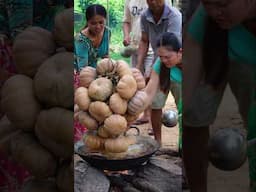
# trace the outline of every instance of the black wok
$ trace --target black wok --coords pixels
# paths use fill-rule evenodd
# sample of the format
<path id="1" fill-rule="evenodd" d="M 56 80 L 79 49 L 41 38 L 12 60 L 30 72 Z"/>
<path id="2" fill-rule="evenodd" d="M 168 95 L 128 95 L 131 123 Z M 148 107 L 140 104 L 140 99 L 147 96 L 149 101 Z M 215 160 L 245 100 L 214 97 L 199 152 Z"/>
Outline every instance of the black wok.
<path id="1" fill-rule="evenodd" d="M 146 136 L 136 136 L 137 140 L 137 142 L 129 147 L 126 153 L 119 154 L 118 156 L 111 154 L 106 154 L 98 152 L 92 152 L 87 149 L 83 142 L 84 141 L 78 141 L 75 145 L 75 153 L 76 153 L 82 158 L 90 164 L 90 165 L 99 169 L 114 171 L 128 170 L 137 168 L 148 161 L 149 159 L 159 148 L 160 147 L 157 141 L 156 141 L 150 137 Z"/>

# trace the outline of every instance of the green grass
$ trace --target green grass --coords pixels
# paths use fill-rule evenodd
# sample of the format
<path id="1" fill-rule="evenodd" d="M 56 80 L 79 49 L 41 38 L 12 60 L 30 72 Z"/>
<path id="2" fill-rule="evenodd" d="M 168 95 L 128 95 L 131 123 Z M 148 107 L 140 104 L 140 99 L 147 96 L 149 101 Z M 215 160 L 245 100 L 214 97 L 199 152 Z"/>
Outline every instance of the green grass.
<path id="1" fill-rule="evenodd" d="M 115 60 L 123 60 L 126 61 L 130 66 L 130 58 L 126 58 L 121 56 L 120 53 L 112 52 L 111 50 L 110 55 L 110 57 Z"/>

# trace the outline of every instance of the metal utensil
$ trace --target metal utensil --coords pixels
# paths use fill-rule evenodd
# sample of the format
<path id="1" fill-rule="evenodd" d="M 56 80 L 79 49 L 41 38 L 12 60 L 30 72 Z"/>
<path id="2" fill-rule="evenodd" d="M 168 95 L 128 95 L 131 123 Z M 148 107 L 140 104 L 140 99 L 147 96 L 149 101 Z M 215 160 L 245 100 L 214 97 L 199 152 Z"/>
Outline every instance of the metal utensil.
<path id="1" fill-rule="evenodd" d="M 246 160 L 247 156 L 247 148 L 253 146 L 255 146 L 256 142 L 256 138 L 255 138 L 251 140 L 247 141 L 245 135 L 241 133 L 241 130 L 236 128 L 227 128 L 223 129 L 220 129 L 215 132 L 209 140 L 209 160 L 211 161 L 212 165 L 219 169 L 229 171 L 235 170 L 239 168 L 243 165 Z"/>
<path id="2" fill-rule="evenodd" d="M 164 111 L 162 117 L 162 123 L 167 127 L 172 128 L 170 127 L 175 127 L 177 125 L 178 121 L 178 117 L 179 117 L 177 112 L 175 110 L 171 109 Z"/>

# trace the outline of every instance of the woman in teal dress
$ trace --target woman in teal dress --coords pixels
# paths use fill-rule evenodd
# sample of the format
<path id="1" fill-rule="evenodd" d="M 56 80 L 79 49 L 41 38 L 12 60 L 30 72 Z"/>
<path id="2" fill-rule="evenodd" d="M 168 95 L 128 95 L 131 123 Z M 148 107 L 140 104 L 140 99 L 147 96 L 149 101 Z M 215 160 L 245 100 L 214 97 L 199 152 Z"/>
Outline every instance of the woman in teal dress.
<path id="1" fill-rule="evenodd" d="M 227 85 L 229 85 L 237 101 L 239 107 L 239 111 L 244 122 L 244 127 L 247 128 L 247 138 L 251 139 L 256 137 L 255 122 L 256 116 L 255 112 L 256 94 L 255 90 L 256 78 L 256 1 L 234 0 L 202 0 L 202 5 L 200 5 L 188 24 L 183 41 L 184 54 L 183 55 L 183 75 L 184 75 L 183 88 L 183 160 L 190 189 L 191 192 L 207 192 L 208 145 L 209 135 L 209 127 L 215 120 L 218 108 L 221 102 L 223 94 Z M 252 192 L 256 192 L 256 152 L 255 147 L 249 147 L 248 151 L 250 186 Z"/>
<path id="2" fill-rule="evenodd" d="M 153 109 L 157 111 L 157 115 L 152 118 L 152 121 L 158 122 L 158 126 L 154 127 L 153 128 L 154 135 L 156 140 L 161 144 L 162 142 L 161 120 L 162 112 L 162 108 L 164 107 L 169 91 L 173 96 L 176 104 L 181 111 L 181 108 L 179 106 L 181 102 L 181 93 L 182 73 L 181 69 L 182 55 L 182 47 L 181 43 L 178 38 L 175 34 L 168 32 L 164 32 L 159 38 L 157 42 L 157 53 L 158 57 L 153 65 L 152 70 L 149 81 L 144 91 L 146 92 L 147 98 L 145 98 L 145 104 L 142 108 L 140 104 L 138 106 L 134 106 L 134 111 L 140 112 L 152 103 L 153 100 L 159 103 L 158 109 Z M 158 93 L 158 89 L 160 89 L 160 94 Z"/>
<path id="3" fill-rule="evenodd" d="M 94 4 L 86 8 L 86 19 L 87 23 L 84 29 L 82 29 L 80 33 L 76 36 L 75 41 L 75 68 L 78 73 L 83 67 L 88 66 L 96 67 L 98 59 L 108 57 L 109 51 L 109 44 L 110 32 L 106 26 L 106 18 L 107 14 L 105 9 L 102 5 Z"/>
<path id="4" fill-rule="evenodd" d="M 84 67 L 89 66 L 96 68 L 98 59 L 108 57 L 109 51 L 109 44 L 110 32 L 106 26 L 106 20 L 107 14 L 106 10 L 102 5 L 94 4 L 87 7 L 86 12 L 86 18 L 87 24 L 75 38 L 75 49 L 74 76 L 75 90 L 79 85 L 79 73 Z M 74 129 L 75 141 L 81 139 L 81 138 L 86 130 L 87 129 L 78 122 L 75 119 L 74 124 Z"/>

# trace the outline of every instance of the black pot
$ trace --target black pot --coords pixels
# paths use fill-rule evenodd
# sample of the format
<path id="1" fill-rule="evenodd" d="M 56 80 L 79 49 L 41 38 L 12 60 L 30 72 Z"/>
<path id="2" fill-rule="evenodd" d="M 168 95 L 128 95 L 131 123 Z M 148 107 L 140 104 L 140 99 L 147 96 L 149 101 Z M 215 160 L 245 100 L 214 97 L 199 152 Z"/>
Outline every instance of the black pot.
<path id="1" fill-rule="evenodd" d="M 137 138 L 137 143 L 133 145 L 129 146 L 127 154 L 119 158 L 114 157 L 110 158 L 103 154 L 99 153 L 89 152 L 89 151 L 83 143 L 82 141 L 77 142 L 75 145 L 75 152 L 92 166 L 103 170 L 117 171 L 135 169 L 142 165 L 143 164 L 147 163 L 147 162 L 152 155 L 158 150 L 160 146 L 159 145 L 155 140 L 150 137 L 142 136 L 136 136 Z M 133 149 L 137 147 L 136 152 L 137 153 L 133 153 Z"/>

